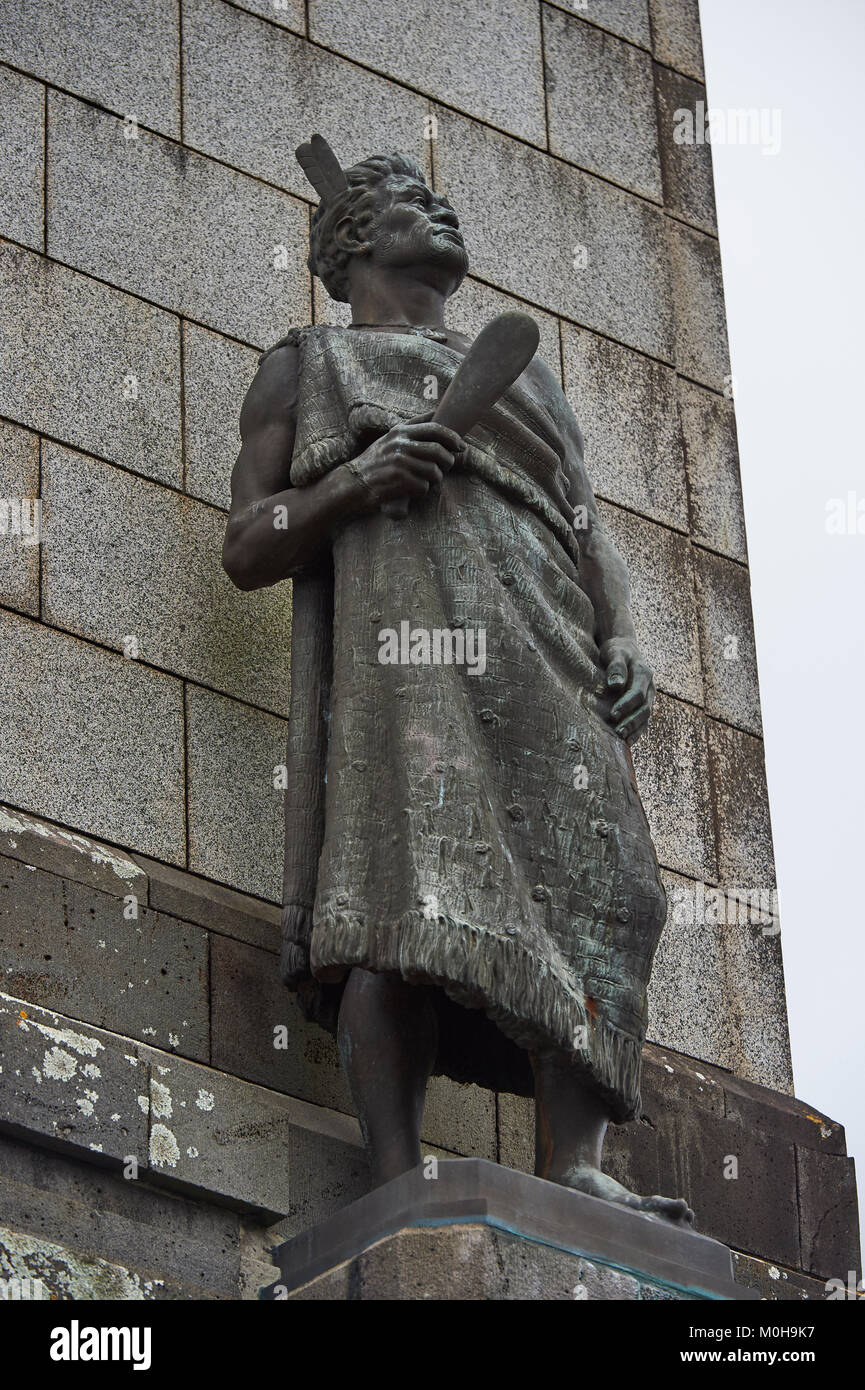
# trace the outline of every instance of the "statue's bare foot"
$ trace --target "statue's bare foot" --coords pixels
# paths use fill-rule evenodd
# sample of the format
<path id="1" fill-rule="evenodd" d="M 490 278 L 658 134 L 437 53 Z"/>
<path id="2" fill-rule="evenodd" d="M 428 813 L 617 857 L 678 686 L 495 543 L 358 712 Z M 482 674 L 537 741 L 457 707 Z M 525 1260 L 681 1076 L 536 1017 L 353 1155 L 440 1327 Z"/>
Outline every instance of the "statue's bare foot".
<path id="1" fill-rule="evenodd" d="M 681 1225 L 693 1226 L 694 1214 L 683 1199 L 674 1199 L 657 1196 L 643 1197 L 631 1192 L 619 1182 L 590 1164 L 576 1164 L 550 1180 L 590 1195 L 627 1206 L 635 1210 Z"/>

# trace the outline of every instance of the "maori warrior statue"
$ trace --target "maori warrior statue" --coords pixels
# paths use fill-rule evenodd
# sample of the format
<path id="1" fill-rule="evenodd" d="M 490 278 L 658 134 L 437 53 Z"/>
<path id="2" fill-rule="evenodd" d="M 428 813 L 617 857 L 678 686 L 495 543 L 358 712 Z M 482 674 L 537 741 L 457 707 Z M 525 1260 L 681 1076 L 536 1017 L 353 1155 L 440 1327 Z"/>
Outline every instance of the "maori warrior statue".
<path id="1" fill-rule="evenodd" d="M 320 201 L 312 220 L 309 265 L 333 299 L 351 304 L 351 325 L 296 327 L 264 355 L 244 404 L 223 564 L 244 591 L 294 580 L 281 974 L 308 1016 L 334 1032 L 368 1150 L 374 1183 L 386 1182 L 418 1164 L 426 1084 L 432 1073 L 536 1098 L 536 1172 L 543 1178 L 676 1222 L 693 1220 L 683 1200 L 632 1194 L 601 1170 L 607 1124 L 638 1117 L 649 973 L 665 914 L 665 897 L 627 746 L 651 717 L 653 680 L 635 641 L 625 566 L 603 529 L 584 464 L 582 433 L 556 378 L 533 354 L 538 330 L 523 314 L 502 315 L 472 343 L 445 325 L 443 307 L 468 273 L 467 254 L 455 211 L 405 155 L 374 156 L 345 170 L 318 134 L 296 154 Z"/>

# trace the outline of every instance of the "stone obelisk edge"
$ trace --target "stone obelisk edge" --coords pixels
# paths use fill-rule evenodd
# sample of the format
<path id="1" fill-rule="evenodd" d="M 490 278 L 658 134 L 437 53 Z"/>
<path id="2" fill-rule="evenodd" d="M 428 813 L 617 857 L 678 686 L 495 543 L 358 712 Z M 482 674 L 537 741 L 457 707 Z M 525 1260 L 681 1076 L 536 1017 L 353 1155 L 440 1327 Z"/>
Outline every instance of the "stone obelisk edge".
<path id="1" fill-rule="evenodd" d="M 759 1300 L 758 1292 L 734 1283 L 730 1251 L 722 1243 L 694 1232 L 482 1159 L 440 1160 L 436 1177 L 426 1178 L 421 1166 L 363 1196 L 323 1222 L 276 1247 L 272 1257 L 281 1277 L 259 1293 L 268 1302 L 289 1293 L 359 1254 L 382 1239 L 406 1228 L 487 1224 L 530 1241 L 551 1246 L 697 1296 L 717 1300 Z"/>

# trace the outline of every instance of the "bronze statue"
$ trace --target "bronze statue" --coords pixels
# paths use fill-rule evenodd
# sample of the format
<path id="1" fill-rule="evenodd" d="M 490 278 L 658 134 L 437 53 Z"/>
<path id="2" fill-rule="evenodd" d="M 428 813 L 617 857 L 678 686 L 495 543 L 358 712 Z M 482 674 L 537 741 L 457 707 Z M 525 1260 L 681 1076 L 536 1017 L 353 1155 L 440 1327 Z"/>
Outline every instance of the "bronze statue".
<path id="1" fill-rule="evenodd" d="M 469 262 L 455 212 L 406 155 L 374 156 L 344 171 L 320 135 L 297 153 L 321 200 L 312 220 L 309 265 L 334 299 L 351 303 L 352 325 L 297 327 L 264 355 L 244 404 L 223 564 L 242 590 L 294 580 L 282 973 L 309 1016 L 335 1032 L 377 1184 L 420 1163 L 419 1132 L 428 1078 L 434 1072 L 537 1098 L 537 1175 L 677 1222 L 693 1220 L 684 1200 L 633 1195 L 600 1170 L 606 1126 L 637 1117 L 648 977 L 665 914 L 665 897 L 628 750 L 653 710 L 654 682 L 635 641 L 625 566 L 603 529 L 587 475 L 579 426 L 554 375 L 535 358 L 473 427 L 460 434 L 434 415 L 472 344 L 444 324 L 444 305 L 466 276 Z M 477 360 L 497 370 L 525 323 L 497 328 L 452 392 L 466 403 L 478 389 Z"/>

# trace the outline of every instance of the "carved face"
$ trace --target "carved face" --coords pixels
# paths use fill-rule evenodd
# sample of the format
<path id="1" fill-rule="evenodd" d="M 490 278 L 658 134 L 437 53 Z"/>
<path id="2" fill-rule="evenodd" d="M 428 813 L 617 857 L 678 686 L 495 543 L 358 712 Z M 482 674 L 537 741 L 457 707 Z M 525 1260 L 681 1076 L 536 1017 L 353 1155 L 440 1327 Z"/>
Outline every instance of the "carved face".
<path id="1" fill-rule="evenodd" d="M 394 266 L 431 266 L 453 277 L 453 292 L 468 271 L 468 259 L 457 216 L 447 199 L 431 190 L 422 181 L 401 175 L 384 180 L 376 190 L 373 226 L 367 237 L 373 244 L 372 259 L 375 264 Z"/>

